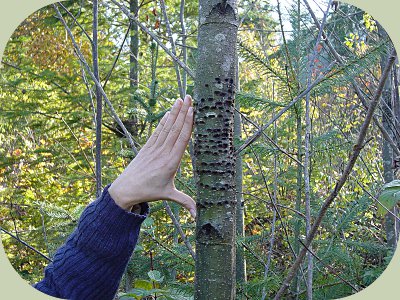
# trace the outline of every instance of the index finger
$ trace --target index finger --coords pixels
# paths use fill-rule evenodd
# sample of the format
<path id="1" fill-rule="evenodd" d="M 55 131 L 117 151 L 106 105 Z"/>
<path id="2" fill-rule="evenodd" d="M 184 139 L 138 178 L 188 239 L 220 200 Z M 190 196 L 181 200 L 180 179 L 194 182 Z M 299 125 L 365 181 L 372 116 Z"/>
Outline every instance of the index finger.
<path id="1" fill-rule="evenodd" d="M 169 112 L 170 111 L 166 112 L 160 121 L 158 125 L 153 133 L 146 143 L 144 147 L 149 147 L 153 146 L 161 132 L 169 116 Z"/>
<path id="2" fill-rule="evenodd" d="M 194 113 L 193 111 L 193 107 L 190 107 L 186 115 L 182 129 L 174 145 L 171 150 L 171 158 L 175 163 L 179 163 L 182 158 L 183 155 L 190 138 L 192 132 L 193 124 L 193 117 Z"/>

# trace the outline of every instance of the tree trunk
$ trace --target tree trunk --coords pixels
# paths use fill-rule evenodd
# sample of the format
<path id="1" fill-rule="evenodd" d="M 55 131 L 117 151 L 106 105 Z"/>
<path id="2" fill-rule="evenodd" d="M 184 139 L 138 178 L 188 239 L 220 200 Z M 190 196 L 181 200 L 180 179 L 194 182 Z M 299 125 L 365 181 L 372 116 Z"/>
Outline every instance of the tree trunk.
<path id="1" fill-rule="evenodd" d="M 136 22 L 131 21 L 130 38 L 130 69 L 129 74 L 130 96 L 130 103 L 129 105 L 131 109 L 137 108 L 139 104 L 135 100 L 135 93 L 139 85 L 139 64 L 138 60 L 139 50 L 139 33 L 140 33 L 138 25 Z M 131 124 L 131 132 L 134 137 L 137 137 L 139 134 L 139 118 L 136 112 L 132 112 L 129 117 Z M 130 13 L 138 18 L 139 13 L 139 9 L 138 0 L 130 0 Z"/>
<path id="2" fill-rule="evenodd" d="M 296 130 L 297 152 L 297 158 L 300 163 L 302 160 L 302 118 L 301 114 L 302 108 L 302 104 L 298 103 L 295 107 L 296 123 Z M 301 210 L 303 178 L 303 167 L 299 162 L 297 165 L 297 173 L 296 196 L 295 210 L 299 211 Z M 296 257 L 299 253 L 300 249 L 300 244 L 299 240 L 300 236 L 301 220 L 297 214 L 296 219 L 294 225 L 294 239 L 293 246 Z M 292 283 L 291 290 L 295 297 L 292 297 L 297 300 L 298 298 L 300 284 L 299 276 L 299 272 L 298 270 Z M 301 33 L 301 7 L 300 0 L 297 0 L 297 33 L 300 37 Z M 296 44 L 300 42 L 298 36 L 295 40 Z M 297 74 L 301 73 L 298 66 L 296 69 Z M 296 65 L 299 66 L 299 63 L 297 61 Z"/>
<path id="3" fill-rule="evenodd" d="M 393 88 L 392 86 L 393 92 L 393 111 L 395 119 L 397 123 L 395 124 L 400 124 L 400 105 L 399 86 L 398 75 L 399 69 L 398 67 L 399 63 L 397 58 L 395 65 L 393 67 Z M 399 147 L 400 149 L 400 135 L 397 135 L 396 140 Z"/>
<path id="4" fill-rule="evenodd" d="M 387 80 L 382 95 L 382 109 L 383 113 L 382 118 L 382 125 L 390 135 L 392 139 L 394 137 L 392 133 L 391 122 L 394 122 L 394 116 L 392 111 L 392 107 L 391 80 Z M 392 166 L 393 158 L 393 151 L 390 144 L 382 137 L 382 154 L 383 172 L 385 183 L 390 182 L 394 180 L 394 174 Z M 392 214 L 388 213 L 385 216 L 385 225 L 387 241 L 388 246 L 395 249 L 397 242 L 397 224 L 396 220 Z M 390 211 L 397 216 L 397 210 L 396 206 Z M 385 62 L 383 58 L 381 61 L 381 67 L 383 70 Z"/>
<path id="5" fill-rule="evenodd" d="M 235 298 L 236 209 L 235 176 L 235 162 L 233 140 L 234 110 L 234 102 L 236 75 L 236 44 L 238 24 L 236 6 L 236 0 L 227 1 L 207 0 L 199 0 L 198 62 L 196 72 L 194 96 L 196 106 L 195 117 L 195 134 L 194 152 L 196 163 L 198 217 L 196 227 L 196 266 L 195 299 L 208 300 L 227 300 Z"/>
<path id="6" fill-rule="evenodd" d="M 384 128 L 393 140 L 394 134 L 392 127 L 395 123 L 395 119 L 392 107 L 392 81 L 389 77 L 383 88 L 381 105 L 383 114 L 382 115 L 382 124 Z M 382 153 L 383 173 L 385 184 L 394 180 L 394 174 L 392 166 L 393 160 L 393 150 L 390 144 L 382 137 Z M 398 233 L 398 225 L 395 218 L 392 214 L 388 213 L 385 216 L 385 226 L 387 242 L 388 246 L 394 249 L 396 248 Z M 382 55 L 380 63 L 382 72 L 384 70 L 387 59 L 385 55 Z M 381 38 L 387 37 L 387 33 L 379 24 L 378 28 Z M 397 215 L 397 208 L 396 206 L 390 211 L 395 215 Z"/>
<path id="7" fill-rule="evenodd" d="M 138 87 L 139 79 L 138 57 L 139 49 L 139 29 L 136 23 L 131 21 L 130 30 L 130 70 L 129 74 L 130 94 L 133 95 Z M 134 278 L 134 270 L 131 268 L 125 272 L 125 288 L 126 292 L 131 291 Z M 130 13 L 138 17 L 139 11 L 138 0 L 130 0 Z M 133 124 L 137 125 L 138 121 L 136 114 L 131 116 L 133 120 Z M 130 107 L 133 108 L 135 104 L 132 96 L 131 95 Z M 136 129 L 131 133 L 134 135 L 138 134 L 137 133 Z"/>
<path id="8" fill-rule="evenodd" d="M 130 35 L 130 80 L 131 94 L 135 91 L 138 85 L 139 79 L 138 59 L 139 49 L 139 29 L 137 23 L 132 22 L 131 26 Z M 138 0 L 130 0 L 130 12 L 138 18 L 139 11 Z"/>
<path id="9" fill-rule="evenodd" d="M 296 107 L 296 127 L 297 153 L 297 158 L 299 162 L 302 161 L 302 132 L 301 109 L 301 102 Z M 297 167 L 296 202 L 295 207 L 296 211 L 300 211 L 301 209 L 302 196 L 303 176 L 303 168 L 301 164 L 298 164 Z M 296 257 L 299 253 L 300 249 L 299 237 L 300 238 L 301 219 L 296 214 L 296 220 L 294 226 L 294 239 L 293 246 Z M 298 299 L 299 287 L 299 272 L 297 271 L 296 275 L 292 283 L 292 287 L 291 288 L 294 295 L 296 295 L 296 299 Z"/>
<path id="10" fill-rule="evenodd" d="M 244 223 L 244 201 L 242 191 L 243 172 L 241 155 L 239 154 L 236 159 L 235 175 L 236 193 L 237 208 L 236 209 L 236 233 L 238 238 L 242 240 L 245 236 Z M 242 284 L 246 282 L 246 263 L 244 255 L 244 250 L 242 245 L 238 243 L 237 247 L 236 260 L 236 279 L 237 283 Z M 235 105 L 238 112 L 235 112 L 234 127 L 234 137 L 237 141 L 241 141 L 241 128 L 242 122 L 240 112 L 240 106 L 238 102 Z"/>
<path id="11" fill-rule="evenodd" d="M 101 157 L 102 149 L 101 151 L 102 135 L 102 96 L 99 88 L 96 86 L 96 123 L 96 148 L 95 163 L 96 167 L 95 171 L 96 175 L 96 197 L 99 197 L 101 195 L 102 187 L 102 170 Z M 92 47 L 93 73 L 97 80 L 100 80 L 99 72 L 98 55 L 98 0 L 93 0 L 93 42 Z"/>

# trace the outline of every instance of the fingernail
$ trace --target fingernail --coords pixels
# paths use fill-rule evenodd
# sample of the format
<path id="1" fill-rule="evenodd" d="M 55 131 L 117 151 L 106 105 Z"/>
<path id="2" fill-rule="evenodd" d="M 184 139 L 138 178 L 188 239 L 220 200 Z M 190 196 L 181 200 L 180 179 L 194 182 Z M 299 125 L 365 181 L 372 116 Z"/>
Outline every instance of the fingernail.
<path id="1" fill-rule="evenodd" d="M 194 210 L 190 210 L 191 215 L 195 220 L 196 216 L 196 211 Z"/>

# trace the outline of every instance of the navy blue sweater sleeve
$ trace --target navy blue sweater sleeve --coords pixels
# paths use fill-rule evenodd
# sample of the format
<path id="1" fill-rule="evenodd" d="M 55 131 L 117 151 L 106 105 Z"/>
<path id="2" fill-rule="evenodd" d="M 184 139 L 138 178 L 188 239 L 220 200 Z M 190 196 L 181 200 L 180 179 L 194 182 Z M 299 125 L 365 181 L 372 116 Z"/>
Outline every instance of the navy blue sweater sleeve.
<path id="1" fill-rule="evenodd" d="M 141 214 L 126 211 L 117 205 L 108 192 L 108 185 L 100 197 L 86 207 L 81 216 L 77 227 L 55 254 L 52 262 L 46 267 L 44 279 L 34 285 L 35 288 L 49 295 L 60 298 L 76 300 L 90 299 L 101 300 L 110 300 L 114 298 L 124 271 L 137 242 L 141 224 L 149 212 L 149 207 L 147 203 L 141 203 Z"/>

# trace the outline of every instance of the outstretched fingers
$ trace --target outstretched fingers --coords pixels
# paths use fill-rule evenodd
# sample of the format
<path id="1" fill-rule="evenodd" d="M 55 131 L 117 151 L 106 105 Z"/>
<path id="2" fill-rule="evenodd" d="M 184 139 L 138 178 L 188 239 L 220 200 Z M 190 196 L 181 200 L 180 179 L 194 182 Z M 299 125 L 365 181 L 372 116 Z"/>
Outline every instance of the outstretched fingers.
<path id="1" fill-rule="evenodd" d="M 151 136 L 146 143 L 144 147 L 150 147 L 154 145 L 160 134 L 168 118 L 170 112 L 166 112 L 160 121 L 158 125 Z"/>
<path id="2" fill-rule="evenodd" d="M 193 117 L 194 113 L 193 111 L 193 107 L 190 107 L 187 113 L 184 121 L 183 126 L 177 139 L 176 140 L 174 145 L 171 150 L 171 155 L 170 155 L 173 162 L 174 163 L 179 163 L 182 158 L 182 157 L 190 139 L 192 131 L 193 123 Z"/>
<path id="3" fill-rule="evenodd" d="M 176 118 L 176 119 L 171 128 L 165 140 L 164 144 L 167 149 L 169 149 L 173 148 L 184 126 L 185 120 L 189 110 L 192 104 L 192 98 L 188 95 L 187 95 Z"/>
<path id="4" fill-rule="evenodd" d="M 183 102 L 181 99 L 177 99 L 172 108 L 167 119 L 165 124 L 162 129 L 154 145 L 158 147 L 161 147 L 166 139 L 181 109 Z"/>

